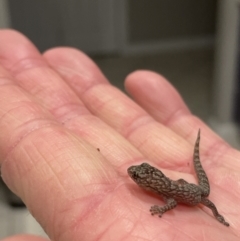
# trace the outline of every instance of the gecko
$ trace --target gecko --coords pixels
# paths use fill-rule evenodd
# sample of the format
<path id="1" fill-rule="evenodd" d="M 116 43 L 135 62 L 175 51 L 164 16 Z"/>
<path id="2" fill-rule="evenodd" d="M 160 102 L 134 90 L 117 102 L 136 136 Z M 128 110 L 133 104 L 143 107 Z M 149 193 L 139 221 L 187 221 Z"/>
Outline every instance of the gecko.
<path id="1" fill-rule="evenodd" d="M 189 183 L 183 179 L 173 180 L 167 177 L 158 169 L 152 166 L 147 163 L 143 163 L 139 165 L 134 166 L 130 166 L 127 170 L 128 174 L 132 179 L 138 185 L 144 189 L 152 192 L 156 194 L 161 196 L 166 203 L 166 205 L 162 206 L 155 205 L 150 208 L 151 215 L 158 214 L 160 218 L 166 212 L 176 207 L 178 203 L 182 203 L 191 206 L 195 206 L 199 204 L 202 204 L 211 209 L 213 214 L 218 221 L 226 226 L 229 226 L 229 223 L 225 221 L 224 217 L 220 215 L 214 203 L 207 198 L 210 193 L 210 187 L 207 175 L 202 166 L 200 160 L 199 150 L 200 136 L 200 130 L 199 128 L 197 139 L 195 143 L 193 157 L 193 161 L 194 167 L 198 181 L 198 185 Z"/>

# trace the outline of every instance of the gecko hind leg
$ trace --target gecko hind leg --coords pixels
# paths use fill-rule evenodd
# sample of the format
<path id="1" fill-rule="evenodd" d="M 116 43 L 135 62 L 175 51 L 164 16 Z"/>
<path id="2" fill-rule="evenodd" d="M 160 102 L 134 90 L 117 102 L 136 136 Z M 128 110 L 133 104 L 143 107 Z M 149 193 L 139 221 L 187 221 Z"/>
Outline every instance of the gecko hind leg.
<path id="1" fill-rule="evenodd" d="M 215 217 L 218 221 L 226 226 L 229 226 L 229 223 L 225 221 L 224 217 L 218 213 L 218 211 L 216 207 L 209 199 L 203 198 L 201 201 L 201 203 L 211 209 Z"/>
<path id="2" fill-rule="evenodd" d="M 151 207 L 150 211 L 152 215 L 158 214 L 160 218 L 161 216 L 162 218 L 163 213 L 164 213 L 176 207 L 177 206 L 177 202 L 172 198 L 164 198 L 165 201 L 166 199 L 167 204 L 161 207 L 162 206 L 155 205 Z"/>

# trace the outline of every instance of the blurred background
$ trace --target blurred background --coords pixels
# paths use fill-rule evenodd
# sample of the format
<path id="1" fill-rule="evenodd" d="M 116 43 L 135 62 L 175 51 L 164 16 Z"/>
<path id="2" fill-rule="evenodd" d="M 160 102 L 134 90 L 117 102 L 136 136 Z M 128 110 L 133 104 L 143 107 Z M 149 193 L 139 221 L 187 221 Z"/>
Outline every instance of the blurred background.
<path id="1" fill-rule="evenodd" d="M 239 148 L 238 127 L 240 120 L 240 111 L 238 107 L 240 100 L 239 93 L 240 85 L 238 75 L 239 50 L 238 46 L 239 18 L 239 6 L 240 0 L 203 0 L 199 1 L 185 0 L 123 0 L 119 1 L 107 0 L 90 1 L 86 0 L 61 0 L 41 1 L 23 0 L 19 1 L 11 0 L 0 0 L 0 28 L 14 28 L 25 34 L 42 51 L 55 46 L 72 46 L 80 49 L 92 57 L 112 84 L 124 90 L 124 78 L 131 72 L 138 69 L 149 69 L 162 74 L 176 87 L 193 113 L 201 118 L 234 147 Z M 0 238 L 16 233 L 23 232 L 45 235 L 44 233 L 25 208 L 18 208 L 22 204 L 7 192 L 7 196 L 3 193 L 0 205 Z M 7 204 L 15 205 L 14 209 Z"/>

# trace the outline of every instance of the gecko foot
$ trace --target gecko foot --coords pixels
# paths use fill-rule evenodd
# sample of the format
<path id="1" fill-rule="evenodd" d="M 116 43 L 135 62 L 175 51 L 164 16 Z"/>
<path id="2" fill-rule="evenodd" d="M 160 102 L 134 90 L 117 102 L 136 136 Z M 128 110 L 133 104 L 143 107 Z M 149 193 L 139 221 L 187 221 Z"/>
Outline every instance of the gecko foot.
<path id="1" fill-rule="evenodd" d="M 156 205 L 152 206 L 150 209 L 151 215 L 159 214 L 157 215 L 160 217 L 162 217 L 162 215 L 164 212 L 161 207 L 160 207 Z"/>
<path id="2" fill-rule="evenodd" d="M 177 202 L 172 198 L 168 198 L 164 197 L 164 198 L 167 203 L 166 205 L 160 207 L 160 206 L 155 205 L 150 208 L 150 211 L 152 215 L 157 214 L 160 216 L 158 217 L 162 217 L 163 213 L 164 213 L 176 207 L 177 206 Z"/>
<path id="3" fill-rule="evenodd" d="M 216 217 L 218 221 L 226 226 L 229 226 L 229 223 L 225 221 L 224 217 L 223 216 L 219 214 L 217 217 Z"/>

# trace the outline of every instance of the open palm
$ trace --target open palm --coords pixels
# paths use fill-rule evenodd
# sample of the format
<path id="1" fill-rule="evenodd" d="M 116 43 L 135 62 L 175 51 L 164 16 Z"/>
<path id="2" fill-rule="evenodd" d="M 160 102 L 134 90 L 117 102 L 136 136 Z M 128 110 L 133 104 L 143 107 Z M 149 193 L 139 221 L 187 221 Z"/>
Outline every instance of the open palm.
<path id="1" fill-rule="evenodd" d="M 0 35 L 0 136 L 1 170 L 3 179 L 10 188 L 23 199 L 30 211 L 42 226 L 51 239 L 56 241 L 131 240 L 232 240 L 240 240 L 240 153 L 233 149 L 214 133 L 200 120 L 192 115 L 175 89 L 160 75 L 147 71 L 137 71 L 128 76 L 125 83 L 126 89 L 134 101 L 111 85 L 94 63 L 80 51 L 70 48 L 55 48 L 41 55 L 29 40 L 19 33 L 9 30 L 1 30 Z M 167 176 L 175 180 L 182 178 L 191 183 L 197 183 L 192 162 L 193 149 L 199 127 L 201 129 L 200 158 L 209 179 L 211 190 L 209 198 L 215 205 L 231 227 L 226 227 L 217 221 L 210 210 L 203 206 L 190 207 L 181 205 L 159 217 L 150 215 L 149 209 L 153 205 L 164 205 L 162 199 L 139 188 L 128 176 L 127 170 L 129 166 L 147 162 L 160 169 Z M 17 236 L 5 240 L 17 241 L 24 240 L 31 241 L 44 239 L 31 236 Z"/>

